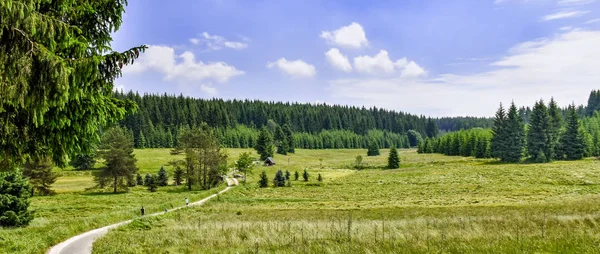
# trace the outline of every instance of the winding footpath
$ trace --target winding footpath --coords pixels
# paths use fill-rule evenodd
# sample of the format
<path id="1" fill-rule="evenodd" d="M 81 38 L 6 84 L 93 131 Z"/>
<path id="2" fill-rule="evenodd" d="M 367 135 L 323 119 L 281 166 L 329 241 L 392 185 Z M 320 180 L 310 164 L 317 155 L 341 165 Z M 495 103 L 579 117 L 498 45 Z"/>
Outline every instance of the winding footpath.
<path id="1" fill-rule="evenodd" d="M 134 220 L 125 221 L 99 228 L 80 234 L 54 246 L 47 251 L 46 254 L 91 254 L 94 241 L 104 235 L 110 230 L 129 223 Z M 216 197 L 220 194 L 224 193 L 233 187 L 239 184 L 238 180 L 234 178 L 225 178 L 229 186 L 216 194 L 211 195 L 201 200 L 189 204 L 188 206 L 198 206 L 203 204 L 209 200 Z M 180 206 L 167 211 L 170 212 L 175 211 L 183 208 L 187 206 Z M 165 213 L 163 212 L 153 213 L 147 216 L 156 216 Z"/>

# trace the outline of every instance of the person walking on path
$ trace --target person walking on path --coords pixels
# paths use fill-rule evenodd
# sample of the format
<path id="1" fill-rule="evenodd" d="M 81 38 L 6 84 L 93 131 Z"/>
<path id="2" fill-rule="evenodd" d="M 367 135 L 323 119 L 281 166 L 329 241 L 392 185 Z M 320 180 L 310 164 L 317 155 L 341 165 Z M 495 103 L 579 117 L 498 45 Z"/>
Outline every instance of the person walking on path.
<path id="1" fill-rule="evenodd" d="M 187 197 L 185 200 L 186 206 L 189 204 L 189 200 Z"/>
<path id="2" fill-rule="evenodd" d="M 142 206 L 140 210 L 141 212 L 141 216 L 144 216 L 145 214 L 145 210 L 143 206 Z"/>

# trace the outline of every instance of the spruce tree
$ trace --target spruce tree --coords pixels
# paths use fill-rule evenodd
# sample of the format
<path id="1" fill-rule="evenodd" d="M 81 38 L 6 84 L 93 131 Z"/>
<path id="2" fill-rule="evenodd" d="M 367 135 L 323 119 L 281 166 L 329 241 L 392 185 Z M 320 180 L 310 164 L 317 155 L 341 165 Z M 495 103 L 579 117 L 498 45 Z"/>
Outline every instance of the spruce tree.
<path id="1" fill-rule="evenodd" d="M 140 132 L 137 141 L 136 148 L 141 149 L 147 148 L 146 147 L 146 139 L 143 133 L 144 132 Z"/>
<path id="2" fill-rule="evenodd" d="M 579 130 L 579 122 L 577 113 L 574 105 L 569 105 L 568 109 L 566 130 L 561 139 L 561 146 L 567 160 L 577 160 L 583 158 L 584 152 L 584 141 L 582 135 Z"/>
<path id="3" fill-rule="evenodd" d="M 498 158 L 502 161 L 506 161 L 507 145 L 507 117 L 504 109 L 501 103 L 495 115 L 493 129 L 492 127 L 491 149 L 491 153 L 494 158 Z"/>
<path id="4" fill-rule="evenodd" d="M 23 175 L 29 178 L 29 182 L 33 187 L 31 195 L 35 195 L 36 191 L 40 195 L 53 195 L 55 192 L 49 188 L 55 182 L 57 177 L 55 173 L 52 172 L 53 165 L 51 159 L 46 157 L 42 158 L 37 158 L 33 157 L 35 158 L 30 158 L 24 166 Z"/>
<path id="5" fill-rule="evenodd" d="M 268 180 L 267 175 L 265 171 L 262 171 L 262 172 L 260 176 L 259 185 L 260 188 L 264 188 L 268 187 Z"/>
<path id="6" fill-rule="evenodd" d="M 321 174 L 319 173 L 318 172 L 318 176 L 317 180 L 320 182 L 324 181 L 323 180 L 323 178 Z"/>
<path id="7" fill-rule="evenodd" d="M 304 169 L 303 175 L 302 175 L 305 182 L 309 181 L 309 174 L 307 170 L 308 169 Z"/>
<path id="8" fill-rule="evenodd" d="M 94 166 L 96 162 L 95 156 L 95 152 L 91 152 L 88 154 L 80 154 L 73 156 L 69 163 L 72 166 L 77 170 L 88 170 L 93 169 Z"/>
<path id="9" fill-rule="evenodd" d="M 377 140 L 373 138 L 371 138 L 369 142 L 369 146 L 367 154 L 369 156 L 376 156 L 380 155 L 379 146 Z"/>
<path id="10" fill-rule="evenodd" d="M 295 171 L 294 176 L 294 180 L 297 181 L 298 181 L 299 177 L 299 175 L 298 171 Z"/>
<path id="11" fill-rule="evenodd" d="M 563 125 L 563 121 L 562 112 L 553 98 L 551 98 L 548 107 L 548 111 L 550 119 L 550 125 L 548 130 L 550 139 L 550 144 L 552 152 L 551 159 L 560 159 L 561 157 L 560 146 L 559 141 L 562 134 L 561 131 Z"/>
<path id="12" fill-rule="evenodd" d="M 28 225 L 33 218 L 33 213 L 27 210 L 30 203 L 29 198 L 32 194 L 31 193 L 32 187 L 27 180 L 23 177 L 21 172 L 16 169 L 4 172 L 0 171 L 0 200 L 3 200 L 0 203 L 0 227 L 19 227 Z"/>
<path id="13" fill-rule="evenodd" d="M 546 107 L 542 100 L 538 101 L 533 108 L 529 130 L 527 137 L 527 151 L 533 161 L 541 163 L 547 162 L 551 159 L 550 138 L 549 140 L 548 130 L 550 126 L 550 121 L 547 108 Z"/>
<path id="14" fill-rule="evenodd" d="M 287 143 L 288 151 L 290 153 L 295 153 L 295 146 L 296 146 L 292 130 L 288 124 L 286 124 L 283 126 L 283 130 L 285 137 L 285 139 Z"/>
<path id="15" fill-rule="evenodd" d="M 174 183 L 177 186 L 181 185 L 183 182 L 183 180 L 185 172 L 180 166 L 176 166 L 175 169 L 173 177 Z"/>
<path id="16" fill-rule="evenodd" d="M 162 165 L 158 173 L 157 182 L 158 186 L 167 186 L 168 184 L 169 177 L 167 172 L 163 166 Z"/>
<path id="17" fill-rule="evenodd" d="M 272 157 L 274 152 L 273 145 L 273 138 L 271 134 L 267 129 L 263 127 L 260 132 L 257 140 L 256 143 L 255 149 L 260 156 L 260 159 L 264 161 L 265 160 L 269 157 Z"/>
<path id="18" fill-rule="evenodd" d="M 276 173 L 275 177 L 273 181 L 274 185 L 274 187 L 282 187 L 286 186 L 286 180 L 283 172 L 281 171 L 283 170 L 278 170 Z"/>
<path id="19" fill-rule="evenodd" d="M 136 159 L 133 150 L 134 145 L 131 137 L 127 135 L 127 131 L 120 127 L 113 127 L 107 131 L 103 136 L 101 148 L 99 153 L 105 161 L 105 166 L 99 174 L 98 174 L 96 179 L 101 186 L 108 180 L 112 181 L 113 192 L 117 192 L 118 187 L 123 187 L 127 190 L 126 180 L 133 179 L 133 176 L 137 173 L 138 169 L 136 165 Z"/>
<path id="20" fill-rule="evenodd" d="M 142 186 L 140 185 L 144 185 L 144 182 L 142 176 L 138 173 L 137 172 L 136 179 L 136 184 Z"/>
<path id="21" fill-rule="evenodd" d="M 151 184 L 152 180 L 152 175 L 151 175 L 148 173 L 147 173 L 144 178 L 144 186 L 149 186 Z"/>
<path id="22" fill-rule="evenodd" d="M 287 155 L 288 149 L 289 151 L 287 139 L 281 127 L 279 126 L 275 127 L 274 141 L 277 148 L 277 152 L 278 154 Z"/>
<path id="23" fill-rule="evenodd" d="M 400 159 L 398 153 L 398 152 L 395 146 L 391 146 L 393 147 L 390 149 L 388 160 L 388 166 L 387 164 L 388 169 L 396 169 L 400 167 Z"/>
<path id="24" fill-rule="evenodd" d="M 286 181 L 290 181 L 291 174 L 288 169 L 287 171 L 286 169 L 285 174 L 285 179 Z"/>
<path id="25" fill-rule="evenodd" d="M 154 174 L 149 177 L 147 187 L 148 191 L 152 192 L 156 192 L 157 188 L 158 188 L 159 184 L 158 176 Z"/>
<path id="26" fill-rule="evenodd" d="M 510 162 L 519 162 L 523 155 L 523 151 L 525 144 L 525 137 L 524 126 L 522 122 L 522 118 L 518 114 L 517 108 L 513 102 L 510 107 L 508 113 L 505 129 L 506 133 L 506 138 L 505 142 L 506 148 L 504 155 L 503 161 Z"/>

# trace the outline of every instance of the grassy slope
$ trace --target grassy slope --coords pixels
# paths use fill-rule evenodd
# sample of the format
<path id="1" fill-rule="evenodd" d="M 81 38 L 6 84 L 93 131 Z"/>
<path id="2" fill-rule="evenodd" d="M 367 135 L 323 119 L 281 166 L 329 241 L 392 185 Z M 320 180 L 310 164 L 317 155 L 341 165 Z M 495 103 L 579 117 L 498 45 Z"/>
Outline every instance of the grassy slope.
<path id="1" fill-rule="evenodd" d="M 91 171 L 75 171 L 71 168 L 62 169 L 56 168 L 60 176 L 52 187 L 58 195 L 46 197 L 32 197 L 30 207 L 35 213 L 35 218 L 28 227 L 16 229 L 0 229 L 0 253 L 42 253 L 49 247 L 77 234 L 96 228 L 139 216 L 139 208 L 144 205 L 147 213 L 157 212 L 170 207 L 183 205 L 186 197 L 193 201 L 201 199 L 213 193 L 215 191 L 198 191 L 188 192 L 182 187 L 161 187 L 157 193 L 150 193 L 143 187 L 133 187 L 129 193 L 112 194 L 110 190 L 85 190 L 95 185 Z M 141 173 L 156 173 L 161 165 L 166 165 L 174 156 L 169 155 L 169 149 L 147 149 L 135 151 Z"/>
<path id="2" fill-rule="evenodd" d="M 545 252 L 597 253 L 600 241 L 600 185 L 600 169 L 596 160 L 515 165 L 497 164 L 484 160 L 436 155 L 418 155 L 412 150 L 401 150 L 402 168 L 398 170 L 366 170 L 358 172 L 347 169 L 359 150 L 301 150 L 292 156 L 289 168 L 284 156 L 276 156 L 280 167 L 292 171 L 308 168 L 313 178 L 309 183 L 293 181 L 293 188 L 275 188 L 259 189 L 254 186 L 258 173 L 252 177 L 248 186 L 241 186 L 205 206 L 185 210 L 179 217 L 173 214 L 153 219 L 143 220 L 111 232 L 95 244 L 94 250 L 99 253 L 111 253 L 204 252 L 272 252 L 282 253 L 309 252 L 345 253 L 350 252 L 453 252 L 494 252 L 498 253 Z M 386 155 L 366 159 L 372 167 L 385 165 Z M 315 179 L 318 172 L 323 174 L 325 181 L 322 185 L 317 184 Z M 271 179 L 277 167 L 261 168 L 255 171 L 266 169 Z M 323 158 L 323 169 L 320 165 L 319 158 Z"/>

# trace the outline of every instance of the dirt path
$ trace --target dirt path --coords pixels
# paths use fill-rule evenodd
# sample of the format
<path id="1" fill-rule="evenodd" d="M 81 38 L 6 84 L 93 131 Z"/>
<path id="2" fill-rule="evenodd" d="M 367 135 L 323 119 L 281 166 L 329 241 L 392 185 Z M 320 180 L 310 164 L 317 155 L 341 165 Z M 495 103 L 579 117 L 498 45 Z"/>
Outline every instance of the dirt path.
<path id="1" fill-rule="evenodd" d="M 88 254 L 92 253 L 92 247 L 95 240 L 104 235 L 110 230 L 129 223 L 134 220 L 128 220 L 86 232 L 73 237 L 50 248 L 46 253 L 49 254 Z M 226 178 L 228 187 L 216 194 L 211 195 L 201 200 L 189 204 L 189 206 L 196 206 L 201 205 L 220 194 L 224 193 L 233 187 L 239 184 L 238 180 L 234 178 Z M 180 206 L 167 211 L 170 212 L 175 211 L 183 208 L 187 206 Z M 153 213 L 147 216 L 156 216 L 165 213 L 163 212 Z"/>

